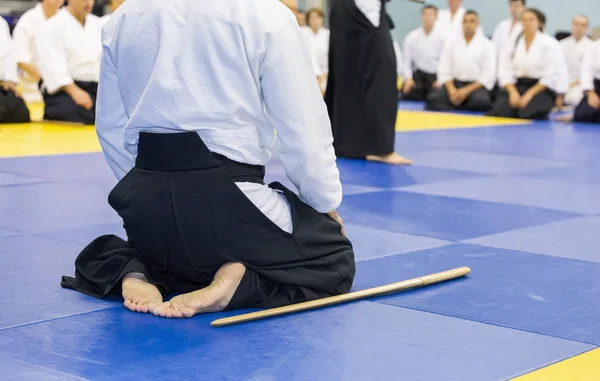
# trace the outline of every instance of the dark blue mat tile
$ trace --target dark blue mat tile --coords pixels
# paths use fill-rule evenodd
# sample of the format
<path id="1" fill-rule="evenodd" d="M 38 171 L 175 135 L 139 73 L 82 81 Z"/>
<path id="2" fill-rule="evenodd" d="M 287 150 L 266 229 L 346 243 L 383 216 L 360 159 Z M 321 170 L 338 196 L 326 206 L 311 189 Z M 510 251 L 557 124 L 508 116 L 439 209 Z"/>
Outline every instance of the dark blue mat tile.
<path id="1" fill-rule="evenodd" d="M 428 195 L 398 191 L 384 191 L 345 197 L 339 212 L 346 223 L 377 229 L 457 241 L 563 220 L 579 216 L 571 213 L 504 204 Z"/>
<path id="2" fill-rule="evenodd" d="M 353 304 L 237 326 L 215 329 L 208 325 L 213 316 L 199 316 L 190 320 L 166 320 L 116 309 L 93 313 L 0 332 L 0 353 L 10 352 L 11 357 L 22 358 L 44 367 L 94 380 L 136 379 L 145 380 L 321 380 L 325 381 L 368 380 L 384 380 L 397 381 L 399 376 L 410 381 L 431 380 L 491 381 L 504 380 L 590 349 L 590 345 L 447 317 L 368 302 L 359 302 Z"/>
<path id="3" fill-rule="evenodd" d="M 378 298 L 381 303 L 410 308 L 538 333 L 551 336 L 600 345 L 600 304 L 597 299 L 600 294 L 600 264 L 507 250 L 464 244 L 456 244 L 413 253 L 359 262 L 355 287 L 361 289 L 389 283 L 463 266 L 472 268 L 472 274 L 464 279 L 415 291 Z"/>

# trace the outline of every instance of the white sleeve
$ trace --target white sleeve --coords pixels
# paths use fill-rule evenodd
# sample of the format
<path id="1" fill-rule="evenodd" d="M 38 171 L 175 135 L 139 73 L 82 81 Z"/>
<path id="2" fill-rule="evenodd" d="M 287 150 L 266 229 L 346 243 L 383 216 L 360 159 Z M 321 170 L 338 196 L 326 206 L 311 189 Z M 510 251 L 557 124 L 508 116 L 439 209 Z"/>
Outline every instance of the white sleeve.
<path id="1" fill-rule="evenodd" d="M 515 84 L 516 82 L 515 74 L 513 69 L 512 60 L 512 55 L 515 48 L 515 41 L 511 41 L 513 42 L 506 45 L 501 53 L 499 62 L 498 71 L 498 78 L 499 86 L 502 88 L 510 84 Z"/>
<path id="2" fill-rule="evenodd" d="M 496 47 L 497 49 L 501 44 L 502 38 L 501 31 L 503 23 L 502 22 L 498 24 L 495 29 L 492 36 L 492 41 L 493 43 Z"/>
<path id="3" fill-rule="evenodd" d="M 545 61 L 545 66 L 541 77 L 540 78 L 539 83 L 559 93 L 563 94 L 568 91 L 568 72 L 565 58 L 559 43 L 549 42 L 543 52 L 543 56 L 541 58 Z"/>
<path id="4" fill-rule="evenodd" d="M 8 23 L 0 16 L 0 56 L 3 67 L 3 76 L 2 80 L 9 82 L 18 83 L 18 77 L 17 66 L 14 53 L 12 40 Z"/>
<path id="5" fill-rule="evenodd" d="M 593 60 L 596 55 L 597 57 L 597 52 L 600 48 L 600 43 L 597 43 L 590 48 L 586 53 L 583 60 L 581 68 L 580 77 L 581 90 L 586 91 L 595 90 L 594 83 L 594 79 Z"/>
<path id="6" fill-rule="evenodd" d="M 403 55 L 404 53 L 403 62 L 403 72 L 404 80 L 412 79 L 413 75 L 412 66 L 413 62 L 412 61 L 412 56 L 413 34 L 409 33 L 405 38 L 403 46 Z"/>
<path id="7" fill-rule="evenodd" d="M 354 0 L 357 7 L 367 18 L 371 22 L 374 27 L 379 27 L 380 23 L 381 7 L 381 0 Z"/>
<path id="8" fill-rule="evenodd" d="M 47 23 L 36 36 L 36 48 L 39 61 L 39 69 L 43 79 L 44 85 L 49 93 L 54 93 L 63 87 L 71 84 L 74 82 L 68 71 L 67 55 L 64 44 L 64 40 L 62 36 L 54 30 Z"/>
<path id="9" fill-rule="evenodd" d="M 402 53 L 400 47 L 398 43 L 395 39 L 393 39 L 394 49 L 396 59 L 397 73 L 400 78 L 403 74 L 403 64 Z"/>
<path id="10" fill-rule="evenodd" d="M 452 50 L 454 45 L 454 39 L 447 41 L 444 45 L 440 58 L 439 64 L 438 65 L 437 80 L 440 86 L 454 79 L 454 67 Z"/>
<path id="11" fill-rule="evenodd" d="M 485 50 L 484 55 L 485 58 L 483 62 L 484 67 L 482 69 L 480 77 L 477 81 L 487 89 L 491 91 L 495 87 L 497 68 L 497 60 L 496 49 L 494 45 L 491 41 L 487 40 L 483 46 L 484 50 Z"/>
<path id="12" fill-rule="evenodd" d="M 266 36 L 266 49 L 259 69 L 262 91 L 269 120 L 277 132 L 280 156 L 285 168 L 286 174 L 298 190 L 300 199 L 321 213 L 331 212 L 340 205 L 342 198 L 342 189 L 333 146 L 332 131 L 327 109 L 317 82 L 311 69 L 311 60 L 306 50 L 296 48 L 303 42 L 294 17 L 290 14 L 279 28 Z"/>
<path id="13" fill-rule="evenodd" d="M 109 165 L 120 181 L 134 166 L 135 162 L 134 156 L 125 148 L 124 132 L 125 126 L 129 119 L 126 113 L 121 95 L 116 69 L 109 51 L 105 48 L 102 56 L 100 76 L 96 105 L 96 131 L 104 154 Z"/>
<path id="14" fill-rule="evenodd" d="M 34 36 L 27 27 L 24 23 L 27 21 L 22 20 L 17 23 L 13 32 L 13 37 L 15 48 L 15 54 L 17 63 L 33 64 L 33 55 L 32 48 L 35 48 L 34 41 Z"/>

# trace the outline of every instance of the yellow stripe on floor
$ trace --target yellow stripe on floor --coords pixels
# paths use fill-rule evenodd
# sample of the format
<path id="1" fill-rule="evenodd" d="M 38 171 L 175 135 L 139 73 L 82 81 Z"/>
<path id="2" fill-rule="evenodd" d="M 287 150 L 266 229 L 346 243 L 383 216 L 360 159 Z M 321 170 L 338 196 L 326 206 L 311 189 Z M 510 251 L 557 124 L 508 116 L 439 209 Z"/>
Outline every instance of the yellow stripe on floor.
<path id="1" fill-rule="evenodd" d="M 505 118 L 500 118 L 472 115 L 433 112 L 411 111 L 402 110 L 398 112 L 396 127 L 396 131 L 411 131 L 434 130 L 447 129 L 470 128 L 477 128 L 494 126 L 517 125 L 529 124 L 530 122 L 526 120 Z"/>
<path id="2" fill-rule="evenodd" d="M 32 123 L 28 124 L 12 124 L 0 125 L 0 157 L 36 156 L 41 155 L 71 154 L 78 153 L 99 152 L 101 148 L 95 130 L 94 126 L 74 126 L 46 123 Z"/>
<path id="3" fill-rule="evenodd" d="M 600 381 L 600 348 L 599 348 L 571 358 L 536 371 L 519 377 L 512 381 Z"/>
<path id="4" fill-rule="evenodd" d="M 26 124 L 12 124 L 0 125 L 0 157 L 10 157 L 67 154 L 99 152 L 101 149 L 93 126 L 76 126 L 65 124 L 40 122 L 43 115 L 43 105 L 35 104 L 30 104 L 32 119 L 37 122 Z M 528 123 L 528 121 L 514 119 L 494 118 L 481 116 L 413 111 L 398 111 L 397 131 L 411 131 L 486 127 L 504 125 L 515 125 Z"/>

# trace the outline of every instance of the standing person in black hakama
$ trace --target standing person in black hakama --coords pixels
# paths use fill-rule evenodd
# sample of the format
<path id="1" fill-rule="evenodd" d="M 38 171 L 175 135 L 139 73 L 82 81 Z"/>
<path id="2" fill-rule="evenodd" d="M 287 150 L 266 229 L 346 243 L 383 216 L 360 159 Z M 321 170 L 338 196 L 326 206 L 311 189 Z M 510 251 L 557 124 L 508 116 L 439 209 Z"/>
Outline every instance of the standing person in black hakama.
<path id="1" fill-rule="evenodd" d="M 338 157 L 366 159 L 391 164 L 411 164 L 412 162 L 394 151 L 397 110 L 397 65 L 393 42 L 390 32 L 390 20 L 385 10 L 385 0 L 333 0 L 330 13 L 330 23 L 329 76 L 325 98 L 332 124 L 335 151 Z"/>

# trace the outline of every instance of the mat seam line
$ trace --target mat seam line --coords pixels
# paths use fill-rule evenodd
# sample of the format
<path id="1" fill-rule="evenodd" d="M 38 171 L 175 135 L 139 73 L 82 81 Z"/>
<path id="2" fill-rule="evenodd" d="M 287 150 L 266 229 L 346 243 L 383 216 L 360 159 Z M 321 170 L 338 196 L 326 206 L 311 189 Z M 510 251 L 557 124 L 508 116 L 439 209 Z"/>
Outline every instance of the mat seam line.
<path id="1" fill-rule="evenodd" d="M 468 318 L 460 317 L 447 314 L 443 313 L 434 312 L 412 307 L 402 306 L 386 303 L 382 301 L 366 300 L 366 301 L 399 308 L 403 308 L 415 311 L 427 313 L 468 321 L 487 325 L 492 326 L 533 334 L 579 343 L 593 346 L 593 348 L 589 350 L 600 348 L 600 344 L 592 343 L 584 341 L 543 333 L 520 328 L 511 327 L 489 322 L 480 321 Z"/>
<path id="2" fill-rule="evenodd" d="M 49 322 L 67 318 L 75 317 L 93 313 L 100 312 L 119 308 L 123 308 L 121 307 L 114 306 L 112 307 L 102 308 L 100 309 L 89 311 L 63 316 L 52 318 L 39 320 L 32 322 L 25 323 L 13 325 L 8 327 L 4 327 L 0 328 L 0 332 L 7 331 L 13 329 Z"/>
<path id="3" fill-rule="evenodd" d="M 77 376 L 73 374 L 67 373 L 49 368 L 24 360 L 18 358 L 14 358 L 6 355 L 0 354 L 0 357 L 4 357 L 4 358 L 30 365 L 36 368 L 42 369 L 49 372 L 58 374 L 68 376 L 75 379 L 85 381 L 89 381 L 89 379 L 84 378 Z"/>

